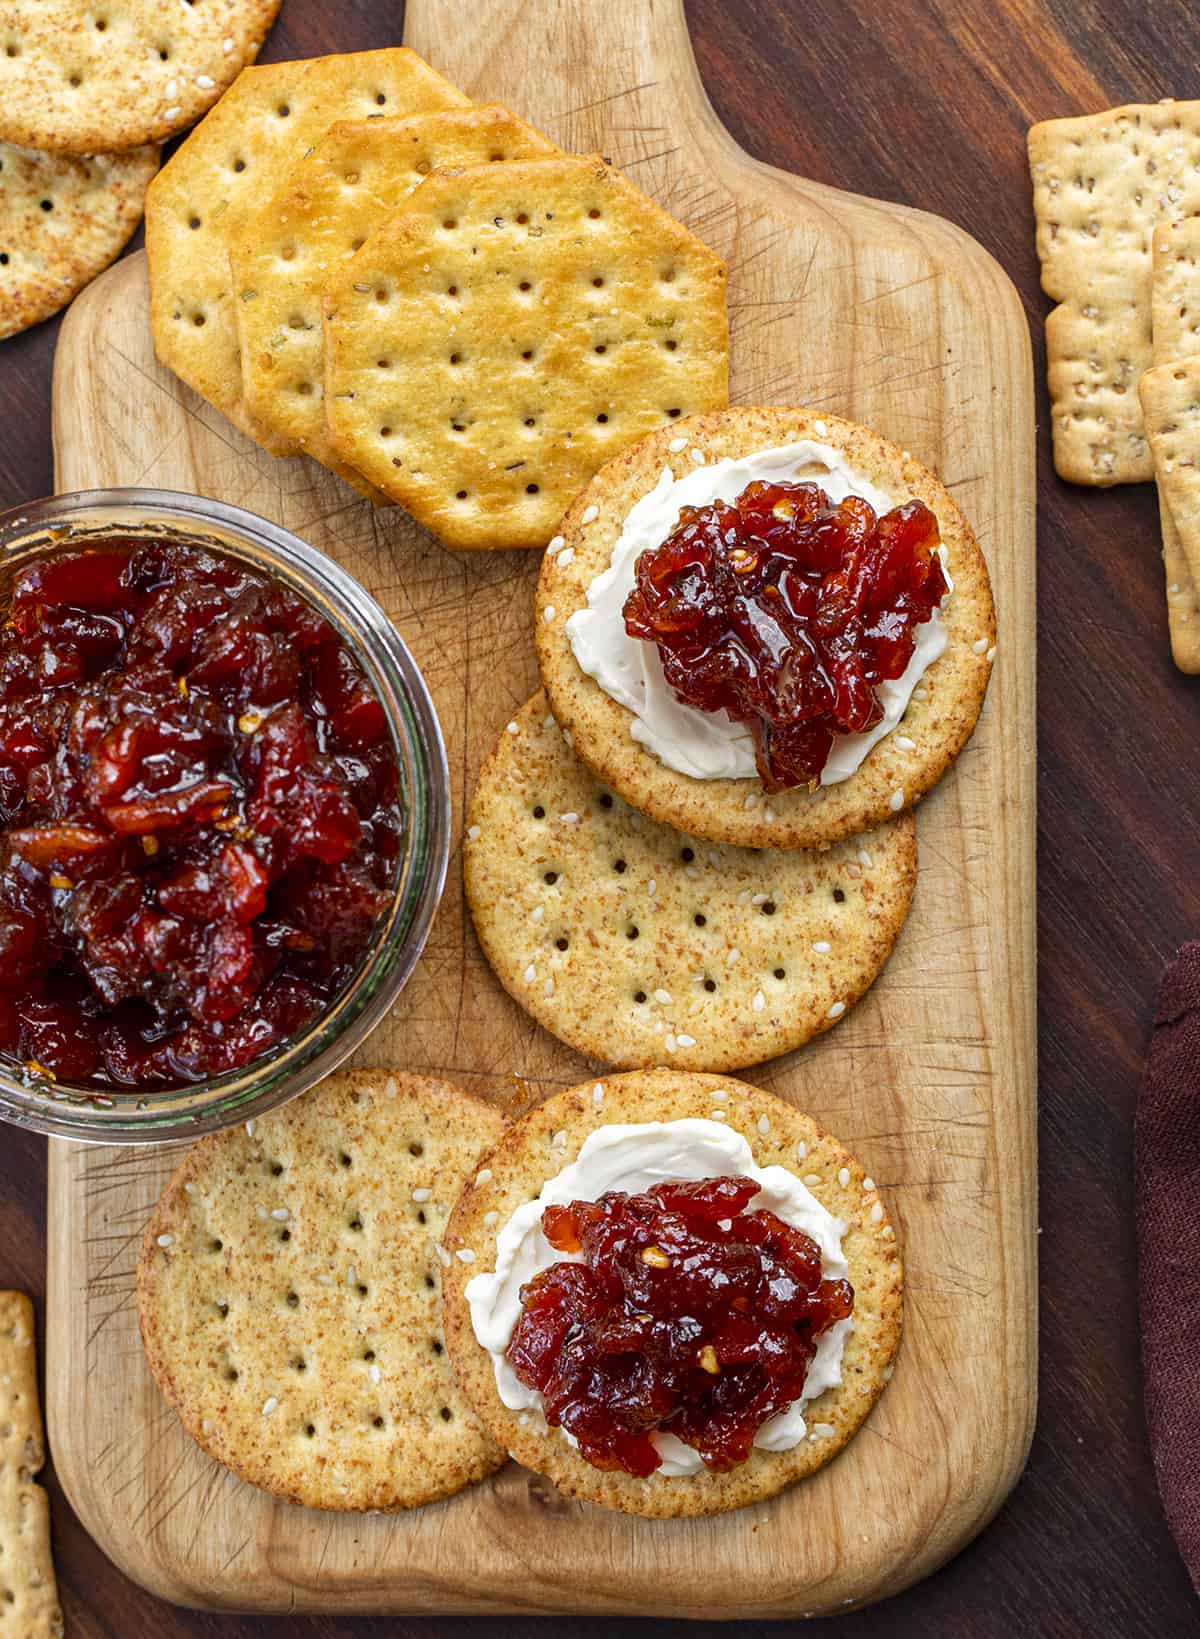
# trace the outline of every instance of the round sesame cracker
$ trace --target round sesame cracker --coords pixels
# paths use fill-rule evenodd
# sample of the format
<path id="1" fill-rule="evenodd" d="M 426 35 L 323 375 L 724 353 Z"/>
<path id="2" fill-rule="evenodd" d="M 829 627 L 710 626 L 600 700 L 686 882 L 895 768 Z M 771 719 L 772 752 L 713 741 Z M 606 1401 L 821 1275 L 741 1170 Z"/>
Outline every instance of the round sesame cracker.
<path id="1" fill-rule="evenodd" d="M 878 1191 L 853 1156 L 807 1116 L 775 1096 L 729 1078 L 659 1070 L 604 1077 L 553 1096 L 508 1130 L 454 1210 L 445 1239 L 453 1260 L 443 1280 L 446 1340 L 461 1386 L 490 1432 L 520 1463 L 548 1477 L 568 1495 L 641 1516 L 662 1518 L 719 1513 L 768 1498 L 823 1466 L 843 1449 L 864 1421 L 890 1377 L 901 1334 L 903 1277 L 900 1255 Z M 748 1461 L 729 1472 L 643 1479 L 594 1467 L 539 1418 L 505 1408 L 498 1394 L 491 1359 L 475 1338 L 464 1291 L 470 1277 L 493 1267 L 497 1235 L 517 1206 L 536 1196 L 545 1181 L 575 1160 L 587 1135 L 605 1124 L 713 1117 L 715 1112 L 750 1142 L 758 1166 L 783 1165 L 799 1175 L 821 1203 L 847 1225 L 842 1243 L 855 1293 L 854 1322 L 843 1356 L 843 1381 L 804 1408 L 809 1433 L 799 1445 L 782 1453 L 754 1449 Z"/>
<path id="2" fill-rule="evenodd" d="M 656 431 L 606 465 L 578 495 L 546 555 L 536 598 L 536 641 L 542 678 L 556 719 L 574 736 L 575 750 L 600 778 L 639 810 L 677 829 L 715 841 L 759 848 L 813 848 L 851 836 L 915 805 L 942 777 L 969 738 L 981 709 L 994 656 L 995 618 L 987 566 L 967 520 L 939 479 L 918 461 L 866 427 L 828 415 L 791 408 L 731 408 Z M 812 793 L 805 789 L 765 794 L 759 778 L 699 780 L 672 770 L 632 737 L 633 714 L 579 668 L 566 633 L 567 620 L 586 604 L 590 583 L 607 567 L 631 507 L 654 486 L 665 466 L 681 477 L 697 465 L 785 445 L 809 438 L 844 452 L 849 465 L 895 499 L 919 498 L 936 513 L 954 590 L 940 616 L 949 645 L 923 676 L 898 728 L 878 743 L 850 778 Z"/>
<path id="3" fill-rule="evenodd" d="M 51 151 L 90 155 L 129 149 L 149 142 L 162 143 L 200 118 L 246 65 L 254 60 L 279 8 L 279 0 L 102 0 L 85 7 L 76 0 L 0 0 L 0 47 L 5 51 L 4 96 L 0 103 L 0 140 Z"/>
<path id="4" fill-rule="evenodd" d="M 724 1070 L 744 1067 L 795 1049 L 842 1019 L 880 972 L 906 919 L 917 875 L 916 825 L 907 814 L 824 851 L 746 849 L 705 843 L 648 819 L 607 790 L 573 753 L 539 691 L 500 734 L 473 794 L 464 844 L 465 890 L 481 946 L 505 988 L 541 1025 L 582 1053 L 625 1069 L 668 1063 L 682 1069 Z"/>
<path id="5" fill-rule="evenodd" d="M 504 1125 L 500 1114 L 447 1082 L 373 1069 L 340 1074 L 278 1111 L 198 1143 L 171 1180 L 145 1232 L 137 1278 L 139 1319 L 150 1370 L 189 1434 L 204 1450 L 243 1479 L 289 1501 L 332 1511 L 399 1510 L 448 1496 L 496 1470 L 505 1456 L 482 1429 L 454 1383 L 441 1333 L 439 1289 L 447 1256 L 441 1236 L 453 1202 Z"/>
<path id="6" fill-rule="evenodd" d="M 18 333 L 59 311 L 118 255 L 140 222 L 145 191 L 158 166 L 158 148 L 151 146 L 89 158 L 37 152 L 0 142 L 0 339 Z"/>

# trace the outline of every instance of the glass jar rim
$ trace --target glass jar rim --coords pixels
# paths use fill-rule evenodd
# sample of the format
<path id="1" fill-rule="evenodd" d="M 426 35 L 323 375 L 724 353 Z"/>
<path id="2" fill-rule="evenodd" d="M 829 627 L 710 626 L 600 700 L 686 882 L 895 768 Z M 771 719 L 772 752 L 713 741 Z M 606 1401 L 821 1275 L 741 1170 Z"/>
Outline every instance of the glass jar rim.
<path id="1" fill-rule="evenodd" d="M 286 528 L 238 506 L 183 493 L 153 489 L 113 488 L 70 493 L 18 506 L 0 515 L 0 563 L 24 549 L 57 550 L 113 534 L 184 537 L 256 565 L 318 607 L 350 648 L 380 697 L 400 764 L 406 811 L 406 847 L 397 874 L 394 896 L 354 977 L 338 997 L 289 1043 L 238 1071 L 168 1089 L 98 1089 L 66 1086 L 0 1061 L 0 1120 L 60 1137 L 105 1144 L 165 1144 L 188 1141 L 265 1113 L 292 1098 L 335 1069 L 367 1036 L 394 1002 L 420 957 L 444 888 L 449 856 L 450 811 L 448 763 L 439 721 L 426 682 L 402 638 L 377 600 L 336 561 Z"/>

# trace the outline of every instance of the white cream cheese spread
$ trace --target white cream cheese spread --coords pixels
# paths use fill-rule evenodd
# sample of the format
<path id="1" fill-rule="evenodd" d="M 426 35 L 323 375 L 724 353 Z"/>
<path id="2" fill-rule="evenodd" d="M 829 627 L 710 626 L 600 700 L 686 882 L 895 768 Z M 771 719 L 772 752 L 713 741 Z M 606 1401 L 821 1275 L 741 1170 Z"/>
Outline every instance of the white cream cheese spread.
<path id="1" fill-rule="evenodd" d="M 660 546 L 674 530 L 681 506 L 703 507 L 718 499 L 732 503 L 752 481 L 816 481 L 835 503 L 853 494 L 864 499 L 881 515 L 900 503 L 848 466 L 839 450 L 809 439 L 694 468 L 679 479 L 665 467 L 656 485 L 634 505 L 626 518 L 607 569 L 588 588 L 587 605 L 567 621 L 566 632 L 578 663 L 610 696 L 633 712 L 632 736 L 672 769 L 698 779 L 745 778 L 756 775 L 753 741 L 747 728 L 722 712 L 709 714 L 679 700 L 666 682 L 656 645 L 627 635 L 621 609 L 635 582 L 636 561 L 643 551 Z M 837 736 L 820 778 L 823 786 L 841 782 L 856 771 L 872 748 L 898 725 L 921 678 L 947 646 L 946 631 L 936 612 L 916 628 L 913 658 L 900 678 L 879 684 L 876 691 L 885 716 L 868 733 Z"/>
<path id="2" fill-rule="evenodd" d="M 685 1119 L 665 1123 L 607 1124 L 587 1136 L 577 1159 L 545 1183 L 537 1198 L 518 1207 L 497 1234 L 495 1271 L 474 1276 L 465 1289 L 476 1339 L 492 1358 L 499 1397 L 510 1410 L 542 1412 L 541 1394 L 520 1382 L 505 1356 L 521 1313 L 520 1287 L 556 1262 L 582 1260 L 554 1249 L 540 1230 L 546 1206 L 595 1199 L 614 1189 L 637 1194 L 667 1180 L 698 1180 L 721 1176 L 746 1176 L 761 1186 L 749 1209 L 767 1209 L 792 1226 L 810 1235 L 820 1248 L 823 1278 L 842 1279 L 848 1274 L 841 1240 L 847 1226 L 828 1212 L 794 1173 L 782 1166 L 756 1167 L 749 1142 L 739 1133 L 711 1120 Z M 840 1381 L 842 1356 L 854 1319 L 839 1320 L 820 1338 L 799 1400 L 761 1425 L 753 1439 L 756 1447 L 774 1451 L 791 1449 L 806 1436 L 803 1405 Z M 652 1437 L 664 1461 L 656 1473 L 665 1477 L 692 1475 L 703 1467 L 698 1452 L 667 1432 Z"/>

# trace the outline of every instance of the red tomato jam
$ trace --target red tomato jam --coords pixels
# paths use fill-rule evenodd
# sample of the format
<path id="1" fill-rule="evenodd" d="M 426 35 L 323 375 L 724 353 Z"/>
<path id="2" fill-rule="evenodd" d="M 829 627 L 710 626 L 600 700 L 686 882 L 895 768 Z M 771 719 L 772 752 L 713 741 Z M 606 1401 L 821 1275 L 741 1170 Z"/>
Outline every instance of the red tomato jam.
<path id="1" fill-rule="evenodd" d="M 879 517 L 866 500 L 852 495 L 835 505 L 817 484 L 754 481 L 733 502 L 682 508 L 676 529 L 660 547 L 642 553 L 623 610 L 628 635 L 657 644 L 667 682 L 680 700 L 708 713 L 723 711 L 752 730 L 760 779 L 770 791 L 818 784 L 836 735 L 862 733 L 876 726 L 884 715 L 874 685 L 902 675 L 913 656 L 916 627 L 929 619 L 948 589 L 940 559 L 938 522 L 930 509 L 915 499 Z"/>
<path id="2" fill-rule="evenodd" d="M 287 589 L 197 545 L 116 538 L 35 562 L 16 575 L 8 623 L 0 633 L 0 1050 L 75 1084 L 142 1088 L 196 1081 L 246 1065 L 291 1037 L 319 1013 L 353 973 L 390 898 L 403 827 L 397 765 L 382 706 L 340 638 L 308 603 Z"/>
<path id="3" fill-rule="evenodd" d="M 520 1381 L 542 1395 L 547 1423 L 567 1429 L 591 1464 L 646 1477 L 661 1465 L 651 1434 L 668 1431 L 696 1449 L 709 1470 L 724 1471 L 746 1460 L 759 1425 L 799 1398 L 820 1336 L 853 1309 L 853 1290 L 845 1280 L 823 1280 L 818 1243 L 768 1210 L 744 1211 L 760 1188 L 752 1178 L 724 1177 L 660 1185 L 643 1194 L 606 1193 L 597 1201 L 547 1207 L 541 1226 L 551 1245 L 584 1261 L 554 1263 L 521 1289 L 522 1312 L 506 1355 Z"/>

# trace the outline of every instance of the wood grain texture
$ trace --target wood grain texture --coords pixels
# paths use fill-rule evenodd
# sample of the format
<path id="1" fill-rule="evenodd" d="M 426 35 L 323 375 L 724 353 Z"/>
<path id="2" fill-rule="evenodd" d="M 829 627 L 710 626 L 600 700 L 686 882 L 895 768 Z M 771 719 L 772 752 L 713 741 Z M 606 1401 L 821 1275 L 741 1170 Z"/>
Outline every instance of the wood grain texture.
<path id="1" fill-rule="evenodd" d="M 444 9 L 428 0 L 409 9 L 407 40 L 470 92 L 506 100 L 569 150 L 604 152 L 728 259 L 734 400 L 807 404 L 867 420 L 939 471 L 977 528 L 995 576 L 1001 656 L 980 730 L 956 770 L 920 811 L 922 866 L 915 911 L 882 982 L 835 1033 L 754 1076 L 837 1131 L 880 1182 L 895 1213 L 908 1267 L 908 1342 L 888 1396 L 839 1463 L 766 1507 L 717 1520 L 653 1526 L 568 1503 L 517 1467 L 450 1503 L 392 1520 L 343 1520 L 290 1510 L 239 1485 L 188 1444 L 140 1363 L 130 1285 L 137 1235 L 171 1160 L 52 1147 L 48 1405 L 59 1476 L 95 1539 L 136 1579 L 178 1602 L 253 1608 L 480 1610 L 787 1614 L 838 1609 L 904 1586 L 941 1562 L 989 1519 L 1019 1473 L 1032 1429 L 1034 1388 L 1033 775 L 1033 393 L 1027 332 L 1015 291 L 980 248 L 944 221 L 805 184 L 750 162 L 712 116 L 694 69 L 681 9 L 578 0 L 553 7 L 548 30 L 515 0 L 482 0 L 468 28 L 446 29 Z M 142 262 L 133 258 L 91 288 L 63 325 L 54 374 L 58 488 L 134 482 L 219 496 L 272 516 L 333 553 L 389 608 L 431 685 L 452 757 L 456 824 L 483 754 L 534 683 L 531 600 L 538 555 L 494 554 L 481 561 L 448 553 L 398 513 L 375 513 L 310 463 L 266 457 L 153 363 Z M 531 1024 L 494 982 L 466 925 L 456 869 L 418 974 L 360 1057 L 453 1077 L 485 1096 L 504 1098 L 517 1074 L 538 1094 L 584 1079 L 592 1069 Z"/>
<path id="2" fill-rule="evenodd" d="M 1055 479 L 1039 390 L 1039 883 L 1041 1384 L 1038 1426 L 1025 1476 L 990 1528 L 939 1573 L 875 1610 L 827 1624 L 835 1639 L 877 1639 L 882 1619 L 893 1639 L 1117 1636 L 1136 1639 L 1200 1633 L 1200 1611 L 1160 1514 L 1141 1410 L 1134 1287 L 1130 1118 L 1158 970 L 1175 945 L 1195 933 L 1196 779 L 1189 773 L 1200 728 L 1200 690 L 1176 674 L 1166 652 L 1155 498 L 1149 485 L 1084 497 Z M 1023 139 L 1029 122 L 1130 101 L 1196 93 L 1194 11 L 1188 0 L 1083 0 L 1073 5 L 987 0 L 910 0 L 847 8 L 843 0 L 686 0 L 703 81 L 725 126 L 755 156 L 823 182 L 936 210 L 970 230 L 1003 264 L 1026 300 L 1041 381 L 1044 299 L 1039 292 Z M 52 1474 L 56 1561 L 71 1633 L 78 1639 L 240 1639 L 476 1639 L 480 1624 L 447 1618 L 218 1618 L 165 1606 L 121 1576 L 75 1518 Z M 50 491 L 49 383 L 57 323 L 48 323 L 0 347 L 0 506 Z M 0 1142 L 0 1279 L 44 1296 L 44 1144 L 13 1128 Z M 395 43 L 403 15 L 401 0 L 287 0 L 263 57 L 275 59 Z M 577 1639 L 724 1638 L 731 1630 L 714 1620 L 672 1630 L 652 1621 L 581 1619 L 555 1627 Z M 488 1639 L 543 1639 L 545 1623 L 521 1616 L 487 1620 Z M 743 1639 L 772 1639 L 781 1629 L 748 1619 L 735 1629 Z"/>

